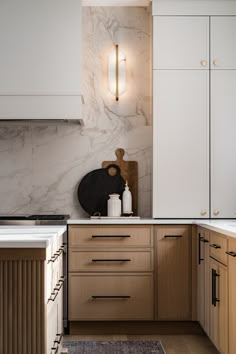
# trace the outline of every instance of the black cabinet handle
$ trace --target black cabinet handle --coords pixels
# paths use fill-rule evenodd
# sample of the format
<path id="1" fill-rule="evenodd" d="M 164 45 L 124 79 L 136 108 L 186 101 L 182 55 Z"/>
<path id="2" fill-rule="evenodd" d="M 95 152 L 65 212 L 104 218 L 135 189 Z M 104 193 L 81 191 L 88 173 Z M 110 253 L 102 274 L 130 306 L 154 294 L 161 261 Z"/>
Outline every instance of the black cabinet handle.
<path id="1" fill-rule="evenodd" d="M 215 249 L 221 249 L 221 246 L 216 244 L 210 244 L 210 248 L 211 247 Z"/>
<path id="2" fill-rule="evenodd" d="M 201 258 L 201 242 L 203 238 L 202 239 L 200 232 L 198 235 L 198 263 L 200 266 L 201 262 L 202 261 L 205 259 Z"/>
<path id="3" fill-rule="evenodd" d="M 57 345 L 56 347 L 52 347 L 51 350 L 51 351 L 55 351 L 55 354 L 59 353 L 58 352 L 59 346 Z"/>
<path id="4" fill-rule="evenodd" d="M 57 296 L 60 289 L 56 288 L 54 288 L 54 290 L 51 294 L 49 300 L 48 298 L 48 302 L 51 301 L 53 301 L 54 302 Z"/>
<path id="5" fill-rule="evenodd" d="M 219 277 L 219 273 L 218 275 L 215 269 L 212 269 L 212 304 L 215 308 L 216 307 L 216 303 L 220 301 L 216 296 L 216 278 Z"/>
<path id="6" fill-rule="evenodd" d="M 129 262 L 132 260 L 128 259 L 92 259 L 92 262 Z"/>
<path id="7" fill-rule="evenodd" d="M 236 252 L 230 251 L 226 251 L 225 253 L 233 257 L 236 257 Z"/>
<path id="8" fill-rule="evenodd" d="M 132 236 L 129 235 L 92 235 L 92 238 L 128 238 Z"/>
<path id="9" fill-rule="evenodd" d="M 164 238 L 180 238 L 183 236 L 181 235 L 165 235 Z"/>
<path id="10" fill-rule="evenodd" d="M 206 243 L 210 243 L 209 242 L 208 240 L 204 238 L 202 241 L 202 242 Z"/>
<path id="11" fill-rule="evenodd" d="M 60 344 L 63 336 L 63 333 L 59 333 L 61 334 L 56 334 L 56 335 L 58 338 L 53 342 L 56 343 Z"/>
<path id="12" fill-rule="evenodd" d="M 110 295 L 112 296 L 108 295 L 93 295 L 92 298 L 95 299 L 126 299 L 131 298 L 131 296 L 125 295 Z"/>
<path id="13" fill-rule="evenodd" d="M 48 261 L 47 263 L 49 264 L 50 262 L 54 263 L 56 260 L 58 256 L 54 254 Z"/>

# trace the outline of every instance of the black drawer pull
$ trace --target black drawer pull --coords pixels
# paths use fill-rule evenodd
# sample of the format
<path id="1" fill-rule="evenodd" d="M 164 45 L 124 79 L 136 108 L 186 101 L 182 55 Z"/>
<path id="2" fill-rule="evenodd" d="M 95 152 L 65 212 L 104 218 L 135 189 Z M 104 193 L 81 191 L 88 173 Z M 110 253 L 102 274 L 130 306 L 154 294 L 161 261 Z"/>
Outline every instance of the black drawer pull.
<path id="1" fill-rule="evenodd" d="M 199 232 L 198 237 L 198 264 L 200 265 L 202 260 L 203 262 L 204 260 L 201 256 L 201 243 L 203 240 L 203 238 Z"/>
<path id="2" fill-rule="evenodd" d="M 128 259 L 92 259 L 92 262 L 129 262 L 132 260 Z"/>
<path id="3" fill-rule="evenodd" d="M 236 257 L 236 252 L 230 251 L 226 251 L 225 253 L 233 257 Z"/>
<path id="4" fill-rule="evenodd" d="M 163 237 L 168 238 L 180 238 L 183 236 L 181 235 L 166 235 Z"/>
<path id="5" fill-rule="evenodd" d="M 212 269 L 212 304 L 215 308 L 216 307 L 216 303 L 221 301 L 216 297 L 216 278 L 219 277 L 219 273 L 218 275 L 215 269 Z"/>
<path id="6" fill-rule="evenodd" d="M 60 291 L 64 283 L 65 279 L 60 279 L 58 284 L 55 286 L 58 286 L 58 288 L 55 288 L 55 290 Z"/>
<path id="7" fill-rule="evenodd" d="M 129 235 L 92 235 L 92 238 L 128 238 L 132 236 Z"/>
<path id="8" fill-rule="evenodd" d="M 48 298 L 48 302 L 51 301 L 53 301 L 54 302 L 58 294 L 58 292 L 59 290 L 55 288 L 53 292 L 51 294 L 49 300 Z"/>
<path id="9" fill-rule="evenodd" d="M 95 295 L 91 297 L 94 299 L 126 299 L 131 298 L 131 296 L 125 295 L 110 295 L 112 296 L 108 295 Z"/>
<path id="10" fill-rule="evenodd" d="M 58 344 L 55 348 L 54 345 L 51 349 L 51 351 L 56 351 L 53 353 L 57 354 L 58 352 L 59 346 Z M 53 342 L 56 343 L 56 341 Z"/>
<path id="11" fill-rule="evenodd" d="M 215 249 L 221 249 L 221 246 L 216 244 L 210 244 L 210 248 L 211 247 Z"/>
<path id="12" fill-rule="evenodd" d="M 60 344 L 63 336 L 63 333 L 59 333 L 61 334 L 56 334 L 56 335 L 58 338 L 53 342 L 56 343 Z"/>
<path id="13" fill-rule="evenodd" d="M 49 264 L 51 261 L 53 264 L 56 260 L 58 256 L 54 254 L 51 258 L 52 259 L 49 259 L 47 263 Z"/>
<path id="14" fill-rule="evenodd" d="M 205 243 L 209 243 L 209 242 L 207 239 L 203 239 L 204 244 Z"/>

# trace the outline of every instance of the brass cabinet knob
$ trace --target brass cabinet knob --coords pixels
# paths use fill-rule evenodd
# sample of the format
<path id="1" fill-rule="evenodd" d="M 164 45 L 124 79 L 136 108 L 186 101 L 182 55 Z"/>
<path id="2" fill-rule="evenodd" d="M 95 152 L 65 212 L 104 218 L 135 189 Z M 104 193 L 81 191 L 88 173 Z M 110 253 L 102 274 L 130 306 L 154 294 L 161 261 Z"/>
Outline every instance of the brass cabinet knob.
<path id="1" fill-rule="evenodd" d="M 207 67 L 207 61 L 205 60 L 201 60 L 201 65 L 205 67 L 206 65 Z"/>
<path id="2" fill-rule="evenodd" d="M 201 215 L 203 216 L 206 215 L 207 211 L 205 209 L 201 211 Z"/>
<path id="3" fill-rule="evenodd" d="M 219 210 L 214 210 L 214 214 L 215 216 L 219 215 Z"/>
<path id="4" fill-rule="evenodd" d="M 219 61 L 217 60 L 213 60 L 213 64 L 214 66 L 218 66 L 219 65 Z"/>

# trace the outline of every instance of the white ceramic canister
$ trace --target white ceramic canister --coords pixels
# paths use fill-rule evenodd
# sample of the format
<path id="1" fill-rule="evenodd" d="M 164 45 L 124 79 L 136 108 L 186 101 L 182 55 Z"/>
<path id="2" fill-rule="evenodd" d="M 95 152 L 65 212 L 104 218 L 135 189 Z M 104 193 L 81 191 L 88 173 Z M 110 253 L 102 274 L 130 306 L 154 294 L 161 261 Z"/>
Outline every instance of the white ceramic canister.
<path id="1" fill-rule="evenodd" d="M 121 216 L 121 200 L 119 198 L 120 195 L 118 194 L 111 194 L 110 196 L 109 194 L 108 205 L 107 203 L 108 209 L 108 216 L 111 217 L 117 217 Z"/>
<path id="2" fill-rule="evenodd" d="M 126 182 L 125 189 L 122 195 L 122 208 L 123 214 L 131 214 L 132 212 L 132 196 L 128 186 L 127 180 Z"/>

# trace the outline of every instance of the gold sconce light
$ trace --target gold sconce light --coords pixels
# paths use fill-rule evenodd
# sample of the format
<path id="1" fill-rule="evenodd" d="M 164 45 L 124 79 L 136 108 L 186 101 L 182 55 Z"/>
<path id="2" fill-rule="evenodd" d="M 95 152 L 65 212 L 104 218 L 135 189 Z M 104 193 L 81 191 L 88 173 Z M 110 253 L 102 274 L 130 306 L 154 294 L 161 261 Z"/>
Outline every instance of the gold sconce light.
<path id="1" fill-rule="evenodd" d="M 119 99 L 119 96 L 123 94 L 126 90 L 126 58 L 124 54 L 119 50 L 119 46 L 115 45 L 114 49 L 112 51 L 109 56 L 108 73 L 109 89 L 112 94 L 116 97 L 116 101 L 120 100 Z"/>

